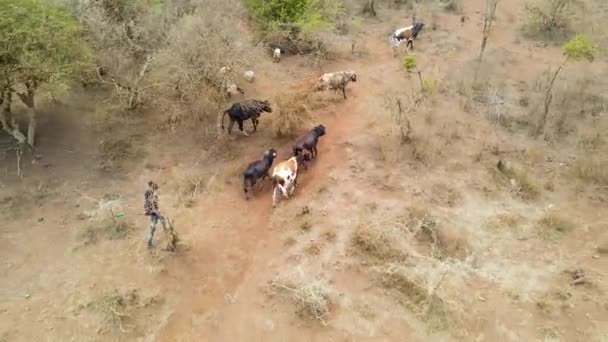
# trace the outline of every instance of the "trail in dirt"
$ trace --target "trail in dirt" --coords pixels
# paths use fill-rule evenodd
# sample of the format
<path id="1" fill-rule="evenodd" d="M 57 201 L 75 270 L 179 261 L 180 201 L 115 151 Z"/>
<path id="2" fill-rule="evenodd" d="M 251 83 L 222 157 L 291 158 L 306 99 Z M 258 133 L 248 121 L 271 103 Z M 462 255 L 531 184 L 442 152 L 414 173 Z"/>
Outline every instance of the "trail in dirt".
<path id="1" fill-rule="evenodd" d="M 363 105 L 370 92 L 376 92 L 373 81 L 360 78 L 357 83 L 349 85 L 347 100 L 338 102 L 317 113 L 317 122 L 325 125 L 328 133 L 320 140 L 318 157 L 307 171 L 302 172 L 294 199 L 279 202 L 279 208 L 272 210 L 269 184 L 263 191 L 248 202 L 244 201 L 240 186 L 235 186 L 205 209 L 209 213 L 225 213 L 227 206 L 235 208 L 234 214 L 245 217 L 245 220 L 235 220 L 234 224 L 229 224 L 224 228 L 231 230 L 228 237 L 219 232 L 209 238 L 216 240 L 208 243 L 221 248 L 230 247 L 241 252 L 242 260 L 237 261 L 239 271 L 235 275 L 221 274 L 222 280 L 208 283 L 203 294 L 194 292 L 190 295 L 180 295 L 184 300 L 173 310 L 174 314 L 168 321 L 159 336 L 173 339 L 193 334 L 219 341 L 251 339 L 253 335 L 266 331 L 264 320 L 251 318 L 251 310 L 260 306 L 260 286 L 273 277 L 272 273 L 277 271 L 271 264 L 283 255 L 283 243 L 272 228 L 271 215 L 281 215 L 281 206 L 287 206 L 295 199 L 305 203 L 314 189 L 327 180 L 327 176 L 332 170 L 339 169 L 347 156 L 346 143 L 364 129 L 367 122 Z M 386 56 L 373 38 L 367 40 L 368 49 L 380 53 L 365 58 L 329 66 L 326 70 L 337 70 L 350 68 L 362 74 L 374 74 L 373 69 L 385 63 L 394 63 L 393 59 Z M 294 336 L 286 330 L 285 337 Z M 223 265 L 219 256 L 214 260 Z M 374 60 L 375 64 L 371 65 L 366 60 Z M 198 253 L 195 248 L 189 253 Z M 195 319 L 196 315 L 206 318 Z M 209 251 L 204 251 L 204 255 L 209 255 Z"/>

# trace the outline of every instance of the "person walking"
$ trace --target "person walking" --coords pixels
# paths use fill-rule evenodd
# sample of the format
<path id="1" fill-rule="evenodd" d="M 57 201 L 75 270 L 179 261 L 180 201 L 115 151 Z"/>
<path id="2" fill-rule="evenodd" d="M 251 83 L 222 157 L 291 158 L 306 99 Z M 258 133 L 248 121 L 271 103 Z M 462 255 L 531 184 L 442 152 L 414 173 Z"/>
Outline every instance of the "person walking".
<path id="1" fill-rule="evenodd" d="M 159 186 L 152 181 L 148 181 L 148 188 L 145 192 L 144 197 L 145 202 L 144 205 L 144 215 L 149 216 L 151 221 L 149 228 L 148 248 L 151 248 L 153 245 L 153 239 L 156 228 L 157 223 L 160 221 L 165 231 L 167 230 L 164 217 L 161 215 L 159 207 L 159 196 L 158 198 Z"/>

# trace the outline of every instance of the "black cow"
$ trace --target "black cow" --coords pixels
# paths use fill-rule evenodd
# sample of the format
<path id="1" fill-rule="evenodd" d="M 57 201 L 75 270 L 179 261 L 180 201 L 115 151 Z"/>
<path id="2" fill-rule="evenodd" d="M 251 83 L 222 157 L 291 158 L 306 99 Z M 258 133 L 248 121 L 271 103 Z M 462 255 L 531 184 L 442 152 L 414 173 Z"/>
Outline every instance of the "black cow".
<path id="1" fill-rule="evenodd" d="M 249 191 L 255 184 L 258 179 L 261 178 L 261 182 L 260 185 L 263 186 L 263 182 L 266 177 L 271 177 L 268 173 L 273 162 L 277 155 L 277 151 L 272 148 L 264 152 L 262 159 L 253 162 L 249 164 L 243 174 L 244 181 L 244 185 L 243 189 L 247 200 L 249 199 Z"/>
<path id="2" fill-rule="evenodd" d="M 297 156 L 304 152 L 306 153 L 303 156 L 305 160 L 309 161 L 316 157 L 317 153 L 317 144 L 320 137 L 326 135 L 326 128 L 322 125 L 318 125 L 308 132 L 297 139 L 293 146 L 293 150 L 294 156 Z"/>
<path id="3" fill-rule="evenodd" d="M 231 134 L 234 123 L 238 123 L 239 129 L 245 136 L 249 136 L 249 134 L 243 130 L 243 122 L 246 120 L 251 119 L 253 124 L 254 132 L 257 131 L 257 127 L 259 123 L 259 118 L 262 112 L 272 113 L 272 109 L 269 101 L 265 100 L 264 101 L 256 100 L 248 100 L 241 102 L 233 103 L 231 107 L 224 112 L 222 117 L 221 128 L 224 129 L 224 120 L 227 113 L 231 122 L 228 127 L 228 134 Z"/>

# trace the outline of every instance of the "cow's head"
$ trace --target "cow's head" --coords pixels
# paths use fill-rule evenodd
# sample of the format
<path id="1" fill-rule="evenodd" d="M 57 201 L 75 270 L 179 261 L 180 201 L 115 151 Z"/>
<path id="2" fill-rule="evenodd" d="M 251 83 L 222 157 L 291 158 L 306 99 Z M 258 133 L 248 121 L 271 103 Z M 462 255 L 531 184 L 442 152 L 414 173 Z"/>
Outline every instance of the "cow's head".
<path id="1" fill-rule="evenodd" d="M 277 151 L 273 148 L 268 149 L 270 150 L 265 151 L 264 156 L 264 158 L 268 159 L 271 161 L 272 161 L 276 158 L 277 154 Z"/>
<path id="2" fill-rule="evenodd" d="M 321 124 L 313 128 L 318 137 L 322 136 L 326 134 L 326 130 L 324 126 L 324 125 Z"/>
<path id="3" fill-rule="evenodd" d="M 421 22 L 417 22 L 416 24 L 415 22 L 412 28 L 412 39 L 417 39 L 417 36 L 423 28 L 425 24 Z"/>
<path id="4" fill-rule="evenodd" d="M 265 101 L 260 101 L 261 106 L 262 104 L 261 109 L 264 111 L 270 113 L 272 112 L 272 109 L 269 101 L 267 100 L 263 100 Z"/>
<path id="5" fill-rule="evenodd" d="M 148 183 L 149 188 L 153 190 L 153 191 L 157 191 L 159 188 L 158 184 L 154 183 L 156 182 L 150 181 Z"/>

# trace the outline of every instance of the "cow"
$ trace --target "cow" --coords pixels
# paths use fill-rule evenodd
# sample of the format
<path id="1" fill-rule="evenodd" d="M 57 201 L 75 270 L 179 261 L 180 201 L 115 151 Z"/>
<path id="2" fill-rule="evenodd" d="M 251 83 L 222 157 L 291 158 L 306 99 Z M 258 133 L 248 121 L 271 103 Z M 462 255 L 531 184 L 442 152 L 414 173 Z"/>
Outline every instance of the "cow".
<path id="1" fill-rule="evenodd" d="M 231 107 L 225 111 L 224 111 L 221 122 L 221 128 L 224 129 L 224 122 L 226 114 L 228 114 L 230 121 L 228 128 L 228 134 L 231 135 L 234 122 L 238 123 L 239 129 L 245 136 L 250 136 L 243 128 L 243 122 L 246 120 L 251 119 L 253 124 L 254 132 L 257 131 L 257 127 L 259 123 L 259 118 L 262 112 L 272 113 L 272 109 L 269 101 L 265 100 L 251 100 L 233 103 Z"/>
<path id="2" fill-rule="evenodd" d="M 406 41 L 406 49 L 409 45 L 413 51 L 413 42 L 425 25 L 424 23 L 420 22 L 416 22 L 414 17 L 412 25 L 395 30 L 390 36 L 389 39 L 393 47 L 394 55 L 396 55 L 396 51 L 398 46 L 404 41 Z"/>
<path id="3" fill-rule="evenodd" d="M 277 151 L 272 147 L 264 152 L 262 159 L 251 162 L 243 173 L 243 187 L 246 199 L 249 200 L 249 193 L 250 191 L 256 183 L 259 178 L 260 180 L 260 190 L 263 186 L 263 182 L 266 177 L 270 177 L 269 172 L 271 166 L 273 162 L 277 155 Z"/>
<path id="4" fill-rule="evenodd" d="M 273 182 L 272 205 L 275 209 L 279 194 L 282 194 L 287 200 L 291 194 L 292 195 L 297 185 L 298 166 L 303 162 L 303 155 L 294 156 L 276 165 L 273 170 L 271 177 Z"/>
<path id="5" fill-rule="evenodd" d="M 345 89 L 348 83 L 353 82 L 357 82 L 357 76 L 355 72 L 351 70 L 342 71 L 330 73 L 326 73 L 319 77 L 315 90 L 319 91 L 331 89 L 336 91 L 341 90 L 343 94 L 344 99 L 347 99 Z"/>
<path id="6" fill-rule="evenodd" d="M 308 161 L 314 159 L 317 154 L 317 144 L 320 137 L 326 135 L 326 130 L 323 124 L 316 126 L 308 132 L 297 139 L 293 146 L 293 150 L 294 156 L 298 156 L 304 152 L 305 153 L 303 159 Z"/>
<path id="7" fill-rule="evenodd" d="M 281 57 L 281 49 L 279 48 L 275 48 L 273 52 L 273 61 L 278 63 L 280 61 Z"/>

